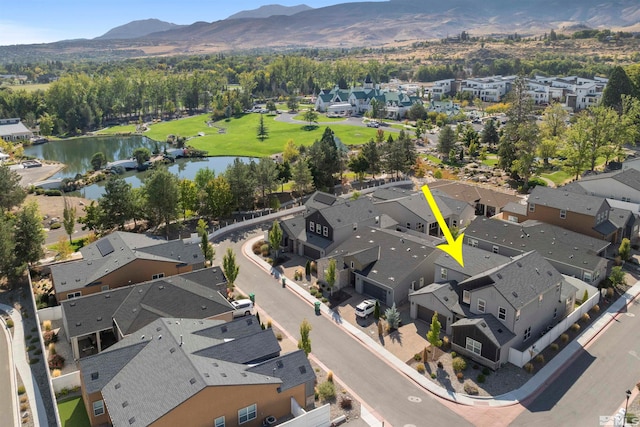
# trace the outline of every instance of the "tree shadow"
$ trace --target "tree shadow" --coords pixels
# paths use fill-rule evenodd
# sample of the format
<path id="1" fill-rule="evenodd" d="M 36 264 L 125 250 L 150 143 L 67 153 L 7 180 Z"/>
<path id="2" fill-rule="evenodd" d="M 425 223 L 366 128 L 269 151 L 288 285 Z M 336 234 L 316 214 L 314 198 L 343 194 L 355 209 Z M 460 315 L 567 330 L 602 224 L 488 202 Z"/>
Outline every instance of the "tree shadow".
<path id="1" fill-rule="evenodd" d="M 395 330 L 389 333 L 389 337 L 392 342 L 397 342 L 401 344 L 402 344 L 402 334 L 399 330 Z"/>
<path id="2" fill-rule="evenodd" d="M 313 131 L 319 128 L 320 127 L 316 124 L 317 125 L 309 125 L 309 124 L 301 127 L 302 130 L 305 131 Z"/>

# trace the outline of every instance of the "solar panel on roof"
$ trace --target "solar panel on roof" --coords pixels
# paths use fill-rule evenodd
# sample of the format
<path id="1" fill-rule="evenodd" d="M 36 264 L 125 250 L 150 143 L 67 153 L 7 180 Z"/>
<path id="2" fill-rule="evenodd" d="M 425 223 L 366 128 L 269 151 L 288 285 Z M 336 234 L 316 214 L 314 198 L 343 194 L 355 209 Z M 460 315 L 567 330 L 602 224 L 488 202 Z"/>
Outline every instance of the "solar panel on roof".
<path id="1" fill-rule="evenodd" d="M 96 242 L 97 247 L 99 251 L 103 257 L 115 251 L 110 241 L 106 239 L 104 239 Z"/>

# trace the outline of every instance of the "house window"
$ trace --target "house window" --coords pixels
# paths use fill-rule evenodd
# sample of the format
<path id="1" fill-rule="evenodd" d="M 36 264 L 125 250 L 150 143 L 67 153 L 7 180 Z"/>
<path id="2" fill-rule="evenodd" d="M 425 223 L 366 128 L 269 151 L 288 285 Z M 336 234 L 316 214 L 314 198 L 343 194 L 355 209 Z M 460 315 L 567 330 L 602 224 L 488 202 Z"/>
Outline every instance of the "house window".
<path id="1" fill-rule="evenodd" d="M 152 280 L 155 280 L 156 279 L 165 277 L 164 273 L 160 273 L 152 275 Z"/>
<path id="2" fill-rule="evenodd" d="M 225 427 L 225 417 L 223 416 L 216 418 L 214 422 L 214 427 Z"/>
<path id="3" fill-rule="evenodd" d="M 518 321 L 520 317 L 520 310 L 518 310 L 516 311 L 515 320 Z"/>
<path id="4" fill-rule="evenodd" d="M 252 420 L 256 418 L 257 414 L 257 405 L 253 404 L 238 411 L 238 423 L 241 424 Z"/>
<path id="5" fill-rule="evenodd" d="M 328 228 L 327 226 L 323 226 L 323 235 L 324 237 L 328 237 Z"/>
<path id="6" fill-rule="evenodd" d="M 481 355 L 481 351 L 482 345 L 481 343 L 469 337 L 466 337 L 466 349 L 478 355 Z"/>
<path id="7" fill-rule="evenodd" d="M 627 197 L 622 197 L 622 201 L 625 202 L 631 202 L 631 199 Z"/>
<path id="8" fill-rule="evenodd" d="M 350 268 L 353 269 L 354 267 L 354 261 L 351 261 L 350 264 Z"/>
<path id="9" fill-rule="evenodd" d="M 316 223 L 316 232 L 317 234 L 321 234 L 322 232 L 322 225 L 320 223 Z"/>
<path id="10" fill-rule="evenodd" d="M 315 230 L 315 223 L 312 221 L 310 221 L 309 224 L 309 230 L 312 232 L 316 231 Z"/>
<path id="11" fill-rule="evenodd" d="M 531 203 L 530 202 L 528 206 L 529 208 L 529 212 L 535 212 L 535 204 Z"/>
<path id="12" fill-rule="evenodd" d="M 531 327 L 528 327 L 524 332 L 523 341 L 525 341 L 530 338 L 531 334 Z"/>
<path id="13" fill-rule="evenodd" d="M 420 285 L 420 287 L 423 287 L 424 285 L 424 277 L 420 277 L 419 281 Z"/>
<path id="14" fill-rule="evenodd" d="M 411 223 L 407 222 L 406 224 L 406 228 L 409 229 L 411 229 Z"/>
<path id="15" fill-rule="evenodd" d="M 481 299 L 478 299 L 477 302 L 477 310 L 482 313 L 484 313 L 486 308 L 486 301 Z"/>
<path id="16" fill-rule="evenodd" d="M 517 223 L 518 222 L 518 218 L 516 216 L 508 215 L 508 221 L 511 222 Z"/>
<path id="17" fill-rule="evenodd" d="M 101 286 L 101 291 L 108 291 L 109 289 L 109 285 L 105 285 Z"/>
<path id="18" fill-rule="evenodd" d="M 93 410 L 94 416 L 99 416 L 104 414 L 104 404 L 103 400 L 98 400 L 100 401 L 93 402 L 92 407 L 93 405 Z"/>
<path id="19" fill-rule="evenodd" d="M 584 271 L 583 274 L 583 280 L 588 283 L 591 283 L 592 281 L 592 274 L 590 272 Z"/>
<path id="20" fill-rule="evenodd" d="M 492 248 L 492 252 L 496 254 L 499 254 L 499 247 L 495 245 L 493 245 Z"/>
<path id="21" fill-rule="evenodd" d="M 356 231 L 358 226 L 357 223 L 353 223 L 353 230 Z"/>
<path id="22" fill-rule="evenodd" d="M 501 320 L 506 320 L 506 308 L 503 307 L 499 307 L 498 310 L 498 318 Z"/>
<path id="23" fill-rule="evenodd" d="M 75 292 L 67 294 L 67 299 L 71 299 L 80 297 L 82 295 L 81 291 L 76 291 L 78 292 Z"/>
<path id="24" fill-rule="evenodd" d="M 562 219 L 566 219 L 566 210 L 564 209 L 563 208 L 560 212 L 560 218 Z"/>
<path id="25" fill-rule="evenodd" d="M 424 224 L 420 222 L 419 221 L 416 225 L 416 229 L 417 231 L 424 232 Z"/>
<path id="26" fill-rule="evenodd" d="M 470 296 L 470 292 L 467 290 L 463 290 L 463 303 L 470 304 L 470 300 L 471 300 Z"/>
<path id="27" fill-rule="evenodd" d="M 554 312 L 553 316 L 554 320 L 557 316 L 557 308 L 554 308 Z"/>
<path id="28" fill-rule="evenodd" d="M 429 224 L 429 228 L 430 234 L 433 234 L 437 233 L 438 227 L 437 221 Z"/>
<path id="29" fill-rule="evenodd" d="M 447 280 L 447 269 L 445 268 L 441 268 L 441 272 L 440 270 L 441 275 L 441 279 L 443 280 Z"/>
<path id="30" fill-rule="evenodd" d="M 468 245 L 474 247 L 478 247 L 478 240 L 469 238 L 468 241 Z"/>

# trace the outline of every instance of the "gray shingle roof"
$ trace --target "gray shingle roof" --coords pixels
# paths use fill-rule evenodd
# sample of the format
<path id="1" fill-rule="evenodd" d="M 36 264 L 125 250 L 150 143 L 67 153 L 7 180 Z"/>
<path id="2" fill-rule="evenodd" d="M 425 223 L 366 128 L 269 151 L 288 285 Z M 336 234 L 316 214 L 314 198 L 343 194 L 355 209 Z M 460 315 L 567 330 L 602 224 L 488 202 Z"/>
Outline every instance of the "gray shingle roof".
<path id="1" fill-rule="evenodd" d="M 570 212 L 574 212 L 590 216 L 596 216 L 604 204 L 608 210 L 609 206 L 605 199 L 601 197 L 573 193 L 562 189 L 557 189 L 540 186 L 536 186 L 529 195 L 528 202 L 540 205 L 552 207 L 558 209 L 564 209 Z"/>
<path id="2" fill-rule="evenodd" d="M 459 296 L 453 288 L 451 283 L 447 282 L 448 283 L 432 283 L 410 294 L 412 295 L 431 294 L 435 296 L 438 300 L 452 312 L 464 316 L 466 314 L 459 302 Z"/>
<path id="3" fill-rule="evenodd" d="M 360 198 L 356 200 L 348 200 L 343 203 L 333 205 L 319 210 L 319 212 L 334 229 L 372 218 L 381 214 L 379 212 L 374 206 L 369 198 Z"/>
<path id="4" fill-rule="evenodd" d="M 465 280 L 459 283 L 460 289 L 475 289 L 487 286 L 492 286 L 517 310 L 523 307 L 551 288 L 563 282 L 563 276 L 538 253 L 533 251 L 514 257 L 510 263 L 494 268 Z"/>
<path id="5" fill-rule="evenodd" d="M 189 265 L 204 263 L 204 258 L 199 244 L 181 240 L 167 241 L 141 234 L 116 231 L 80 249 L 83 259 L 53 266 L 51 268 L 52 279 L 57 292 L 62 292 L 82 288 L 98 282 L 104 276 L 138 259 L 154 260 L 178 263 Z"/>
<path id="6" fill-rule="evenodd" d="M 493 189 L 466 183 L 462 183 L 458 181 L 442 180 L 438 180 L 428 185 L 431 190 L 439 190 L 447 194 L 451 197 L 468 203 L 472 205 L 476 203 L 481 203 L 487 206 L 493 206 L 502 208 L 509 203 L 519 203 L 520 199 L 518 196 Z"/>
<path id="7" fill-rule="evenodd" d="M 526 216 L 527 212 L 527 205 L 519 203 L 512 202 L 508 202 L 503 208 L 503 211 L 509 212 L 517 214 L 524 216 Z"/>
<path id="8" fill-rule="evenodd" d="M 436 221 L 435 217 L 431 208 L 427 202 L 423 194 L 419 192 L 414 193 L 397 198 L 375 202 L 374 206 L 380 206 L 380 209 L 384 210 L 384 206 L 399 204 L 412 213 L 417 216 L 424 219 L 426 223 Z M 439 193 L 440 194 L 433 194 L 435 200 L 444 218 L 448 218 L 453 215 L 461 215 L 466 208 L 471 209 L 471 206 L 465 202 L 462 202 Z"/>
<path id="9" fill-rule="evenodd" d="M 628 168 L 623 170 L 612 172 L 597 174 L 585 177 L 582 178 L 579 182 L 584 182 L 601 180 L 607 178 L 611 178 L 635 190 L 640 190 L 640 171 L 632 168 Z"/>
<path id="10" fill-rule="evenodd" d="M 80 365 L 81 373 L 93 391 L 101 391 L 113 425 L 149 425 L 206 387 L 211 386 L 269 384 L 280 387 L 283 383 L 298 384 L 310 380 L 309 372 L 313 373 L 308 361 L 300 359 L 297 355 L 283 361 L 281 371 L 266 373 L 259 368 L 212 358 L 203 355 L 206 349 L 225 344 L 225 339 L 211 338 L 198 333 L 217 326 L 223 328 L 223 322 L 210 320 L 176 319 L 158 319 L 140 330 L 135 336 L 126 337 L 104 352 L 81 360 Z M 253 333 L 240 332 L 243 326 L 254 332 L 256 327 L 248 323 L 246 318 L 227 323 L 229 330 L 235 330 L 247 340 L 253 337 L 262 343 L 266 334 L 274 335 L 272 330 Z M 97 383 L 91 383 L 91 373 L 97 373 Z M 290 359 L 296 363 L 283 363 Z M 237 348 L 242 352 L 247 346 Z M 300 366 L 306 371 L 301 373 Z"/>
<path id="11" fill-rule="evenodd" d="M 220 272 L 222 269 L 215 267 L 156 280 L 61 302 L 68 329 L 66 334 L 70 337 L 80 336 L 111 328 L 113 319 L 124 335 L 130 334 L 161 317 L 192 318 L 207 318 L 232 311 L 233 307 L 218 291 L 219 283 L 224 287 L 226 282 Z"/>
<path id="12" fill-rule="evenodd" d="M 538 221 L 528 221 L 518 224 L 509 222 L 478 217 L 472 221 L 465 230 L 465 238 L 476 238 L 500 246 L 505 246 L 521 252 L 526 252 L 534 250 L 541 254 L 546 258 L 583 269 L 587 266 L 594 269 L 602 263 L 606 263 L 605 259 L 597 255 L 606 249 L 611 244 L 603 239 L 598 239 Z"/>
<path id="13" fill-rule="evenodd" d="M 508 257 L 497 254 L 463 244 L 462 248 L 463 252 L 464 268 L 446 252 L 440 251 L 434 263 L 438 265 L 454 271 L 458 271 L 469 277 L 479 274 L 491 268 L 506 264 L 512 260 Z"/>
<path id="14" fill-rule="evenodd" d="M 490 314 L 486 314 L 470 318 L 464 318 L 459 320 L 451 325 L 453 328 L 471 325 L 476 327 L 480 331 L 488 338 L 489 338 L 494 345 L 500 347 L 511 341 L 516 335 L 507 329 L 500 321 Z"/>
<path id="15" fill-rule="evenodd" d="M 281 391 L 285 391 L 301 384 L 314 381 L 315 375 L 312 369 L 309 369 L 309 363 L 303 350 L 298 350 L 279 357 L 264 362 L 255 366 L 249 368 L 248 371 L 258 373 L 264 375 L 269 375 L 277 377 L 282 381 Z"/>

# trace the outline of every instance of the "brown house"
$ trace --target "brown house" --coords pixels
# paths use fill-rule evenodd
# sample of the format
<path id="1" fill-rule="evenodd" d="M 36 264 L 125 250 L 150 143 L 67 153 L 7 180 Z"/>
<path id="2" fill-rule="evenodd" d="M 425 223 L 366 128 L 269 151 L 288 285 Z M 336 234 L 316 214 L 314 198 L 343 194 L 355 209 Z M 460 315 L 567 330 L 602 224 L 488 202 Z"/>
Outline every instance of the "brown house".
<path id="1" fill-rule="evenodd" d="M 308 403 L 313 404 L 315 374 L 302 349 L 281 356 L 279 343 L 271 329 L 262 330 L 256 318 L 251 316 L 228 322 L 212 320 L 178 319 L 158 319 L 100 354 L 82 359 L 80 363 L 83 400 L 92 426 L 104 425 L 123 426 L 234 426 L 242 424 L 249 427 L 260 426 L 267 417 L 281 418 L 290 416 L 294 405 L 306 408 Z"/>
<path id="2" fill-rule="evenodd" d="M 529 196 L 527 205 L 510 203 L 503 210 L 503 218 L 513 222 L 521 223 L 527 220 L 536 220 L 589 236 L 613 242 L 617 241 L 618 226 L 608 219 L 611 207 L 605 198 L 574 193 L 560 189 L 554 189 L 536 185 Z"/>
<path id="3" fill-rule="evenodd" d="M 80 249 L 82 259 L 52 266 L 51 271 L 52 281 L 58 301 L 75 298 L 155 279 L 193 271 L 204 267 L 204 258 L 199 244 L 184 240 L 167 241 L 146 235 L 117 231 L 94 242 Z"/>

